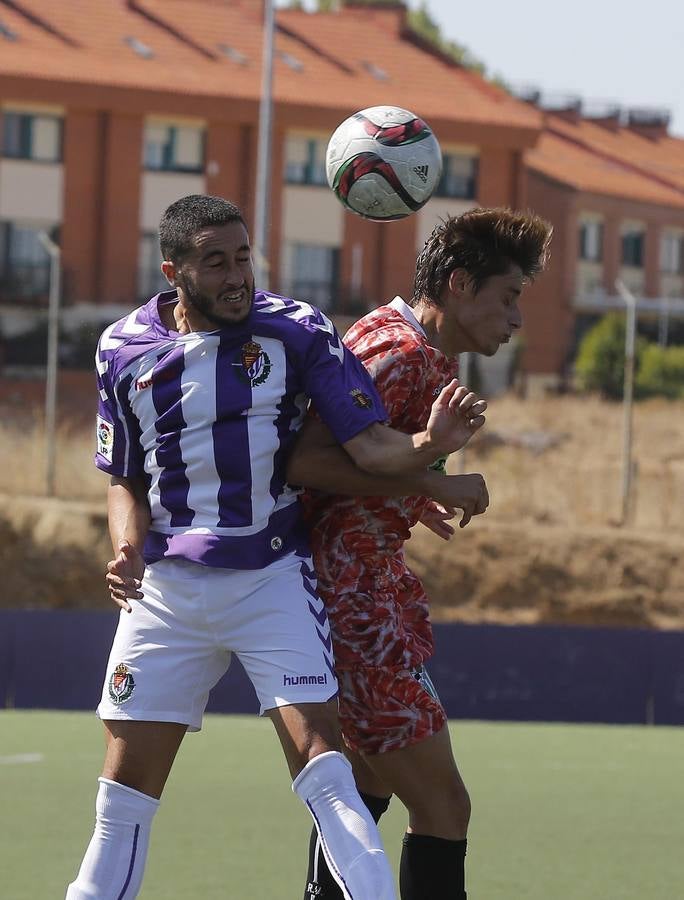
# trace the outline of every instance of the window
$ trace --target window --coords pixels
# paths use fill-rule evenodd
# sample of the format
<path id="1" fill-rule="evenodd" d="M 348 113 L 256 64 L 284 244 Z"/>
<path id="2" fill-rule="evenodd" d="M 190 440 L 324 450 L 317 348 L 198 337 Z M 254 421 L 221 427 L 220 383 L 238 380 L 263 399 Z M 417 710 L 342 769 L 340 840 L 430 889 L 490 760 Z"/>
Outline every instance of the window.
<path id="1" fill-rule="evenodd" d="M 154 50 L 134 36 L 128 36 L 123 39 L 125 44 L 126 44 L 138 55 L 145 59 L 151 59 L 155 57 Z"/>
<path id="2" fill-rule="evenodd" d="M 286 143 L 286 181 L 290 184 L 327 185 L 327 179 L 325 170 L 326 140 L 300 137 L 288 137 Z"/>
<path id="3" fill-rule="evenodd" d="M 18 300 L 43 298 L 48 296 L 49 289 L 50 267 L 50 257 L 40 241 L 38 236 L 41 230 L 51 230 L 13 222 L 0 222 L 0 299 L 11 302 Z M 51 236 L 55 237 L 53 229 Z"/>
<path id="4" fill-rule="evenodd" d="M 60 116 L 15 112 L 4 112 L 2 125 L 3 155 L 8 158 L 32 160 L 46 162 L 60 162 L 62 157 L 62 120 Z"/>
<path id="5" fill-rule="evenodd" d="M 202 172 L 204 167 L 204 128 L 197 126 L 176 126 L 155 123 L 146 125 L 144 144 L 144 165 L 147 170 L 186 172 Z"/>
<path id="6" fill-rule="evenodd" d="M 468 199 L 474 199 L 477 194 L 478 157 L 461 154 L 445 153 L 443 157 L 443 166 L 441 178 L 435 191 L 435 196 Z"/>
<path id="7" fill-rule="evenodd" d="M 643 267 L 644 245 L 644 231 L 631 227 L 624 230 L 622 234 L 622 265 L 638 268 Z"/>
<path id="8" fill-rule="evenodd" d="M 240 65 L 247 65 L 248 59 L 242 52 L 231 46 L 223 43 L 217 45 L 219 51 L 230 60 Z"/>
<path id="9" fill-rule="evenodd" d="M 284 51 L 277 51 L 277 56 L 290 68 L 294 71 L 301 72 L 304 68 L 304 64 L 296 57 Z"/>
<path id="10" fill-rule="evenodd" d="M 684 235 L 676 232 L 671 232 L 665 231 L 661 237 L 660 268 L 661 272 L 668 274 L 681 274 L 684 270 Z"/>
<path id="11" fill-rule="evenodd" d="M 0 21 L 0 36 L 9 41 L 13 42 L 18 39 L 18 35 L 1 20 Z"/>
<path id="12" fill-rule="evenodd" d="M 296 299 L 310 302 L 324 310 L 331 310 L 337 303 L 339 262 L 339 248 L 300 244 L 292 244 L 292 264 L 290 284 L 290 293 Z"/>
<path id="13" fill-rule="evenodd" d="M 588 261 L 600 261 L 602 258 L 603 224 L 595 220 L 588 220 L 580 223 L 579 236 L 579 255 L 580 259 Z"/>
<path id="14" fill-rule="evenodd" d="M 363 68 L 377 80 L 380 81 L 386 81 L 389 77 L 386 71 L 374 63 L 369 61 L 364 60 L 362 63 Z"/>
<path id="15" fill-rule="evenodd" d="M 162 260 L 157 233 L 151 232 L 141 235 L 139 250 L 138 283 L 138 295 L 140 299 L 146 301 L 162 290 L 169 290 L 170 286 L 162 274 L 160 268 Z"/>

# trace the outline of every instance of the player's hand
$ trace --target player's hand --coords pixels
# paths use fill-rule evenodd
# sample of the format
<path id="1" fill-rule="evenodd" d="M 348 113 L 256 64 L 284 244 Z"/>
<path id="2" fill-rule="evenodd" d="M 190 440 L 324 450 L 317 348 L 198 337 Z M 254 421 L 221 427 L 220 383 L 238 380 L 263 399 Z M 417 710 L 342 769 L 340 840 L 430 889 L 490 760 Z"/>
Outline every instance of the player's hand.
<path id="1" fill-rule="evenodd" d="M 464 528 L 470 521 L 473 516 L 483 514 L 489 506 L 489 496 L 484 477 L 479 474 L 465 474 L 461 475 L 443 475 L 433 481 L 437 486 L 433 492 L 433 498 L 445 508 L 455 508 L 463 510 L 463 515 L 459 523 L 459 527 Z"/>
<path id="2" fill-rule="evenodd" d="M 113 601 L 121 608 L 128 612 L 133 611 L 127 599 L 142 599 L 143 593 L 139 590 L 145 568 L 144 559 L 137 549 L 124 539 L 119 545 L 119 552 L 116 557 L 107 564 L 106 582 Z"/>
<path id="3" fill-rule="evenodd" d="M 441 457 L 464 447 L 472 436 L 485 422 L 484 412 L 487 408 L 487 403 L 466 387 L 461 385 L 457 379 L 453 380 L 445 386 L 433 403 L 426 430 L 427 435 Z"/>
<path id="4" fill-rule="evenodd" d="M 448 541 L 455 532 L 452 526 L 448 524 L 448 520 L 453 519 L 456 513 L 455 509 L 450 507 L 446 507 L 434 501 L 430 501 L 426 507 L 419 521 L 430 530 L 443 540 Z"/>

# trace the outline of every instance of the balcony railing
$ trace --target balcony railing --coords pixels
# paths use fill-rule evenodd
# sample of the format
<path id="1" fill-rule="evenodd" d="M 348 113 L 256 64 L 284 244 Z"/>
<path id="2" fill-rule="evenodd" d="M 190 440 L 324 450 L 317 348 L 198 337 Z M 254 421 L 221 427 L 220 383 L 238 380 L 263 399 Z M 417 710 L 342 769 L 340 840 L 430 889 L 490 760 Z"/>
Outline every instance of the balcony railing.
<path id="1" fill-rule="evenodd" d="M 623 311 L 625 307 L 624 302 L 618 294 L 608 294 L 602 290 L 597 292 L 577 294 L 573 298 L 573 306 L 577 311 L 603 313 L 615 310 Z M 684 297 L 652 297 L 636 296 L 636 309 L 639 314 L 650 314 L 656 316 L 664 313 L 675 318 L 684 318 Z"/>

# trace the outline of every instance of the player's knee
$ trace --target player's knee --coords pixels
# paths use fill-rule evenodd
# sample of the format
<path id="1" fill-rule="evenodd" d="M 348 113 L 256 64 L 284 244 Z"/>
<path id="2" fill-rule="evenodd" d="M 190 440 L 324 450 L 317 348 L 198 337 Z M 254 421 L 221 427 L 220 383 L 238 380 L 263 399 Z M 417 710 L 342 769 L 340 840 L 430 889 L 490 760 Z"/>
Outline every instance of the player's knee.
<path id="1" fill-rule="evenodd" d="M 290 744 L 288 751 L 288 759 L 294 774 L 302 770 L 308 763 L 321 754 L 333 751 L 342 752 L 342 747 L 336 708 L 336 704 L 327 703 L 325 704 L 309 704 L 301 707 L 304 713 L 304 723 L 295 733 L 289 732 Z"/>
<path id="2" fill-rule="evenodd" d="M 306 751 L 308 755 L 307 761 L 320 753 L 341 750 L 341 739 L 336 702 L 321 704 L 311 704 L 307 714 L 307 732 Z"/>
<path id="3" fill-rule="evenodd" d="M 462 780 L 459 777 L 451 779 L 444 796 L 445 803 L 444 806 L 445 812 L 451 826 L 457 830 L 466 829 L 470 820 L 471 812 L 471 802 L 469 794 Z"/>
<path id="4" fill-rule="evenodd" d="M 466 827 L 470 820 L 472 809 L 470 795 L 462 781 L 459 781 L 459 786 L 457 789 L 454 803 L 460 819 Z"/>
<path id="5" fill-rule="evenodd" d="M 454 777 L 440 784 L 437 792 L 426 791 L 416 798 L 409 808 L 409 815 L 412 828 L 419 833 L 428 833 L 438 836 L 455 839 L 465 836 L 471 816 L 471 802 L 469 794 L 460 777 Z"/>

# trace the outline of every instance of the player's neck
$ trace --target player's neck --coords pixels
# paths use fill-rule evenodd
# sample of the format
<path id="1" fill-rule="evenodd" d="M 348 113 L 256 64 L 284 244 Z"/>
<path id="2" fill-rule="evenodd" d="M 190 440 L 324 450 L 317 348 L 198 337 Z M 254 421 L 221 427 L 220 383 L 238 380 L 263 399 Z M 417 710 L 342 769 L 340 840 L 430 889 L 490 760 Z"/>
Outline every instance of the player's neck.
<path id="1" fill-rule="evenodd" d="M 179 301 L 173 309 L 174 327 L 181 334 L 187 334 L 195 332 L 205 332 L 215 330 L 216 326 L 210 322 L 195 308 L 179 299 Z"/>
<path id="2" fill-rule="evenodd" d="M 459 334 L 454 332 L 448 325 L 444 309 L 436 305 L 419 302 L 413 310 L 417 320 L 424 330 L 429 344 L 439 350 L 448 357 L 453 357 L 463 351 Z"/>
<path id="3" fill-rule="evenodd" d="M 167 330 L 177 332 L 182 335 L 197 332 L 203 332 L 215 330 L 217 326 L 210 322 L 196 309 L 179 297 L 178 301 L 171 305 L 158 306 L 158 311 L 162 323 Z"/>

